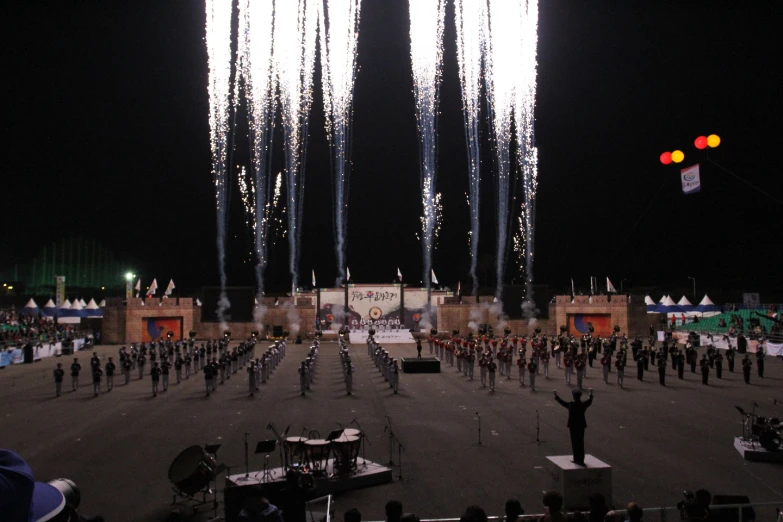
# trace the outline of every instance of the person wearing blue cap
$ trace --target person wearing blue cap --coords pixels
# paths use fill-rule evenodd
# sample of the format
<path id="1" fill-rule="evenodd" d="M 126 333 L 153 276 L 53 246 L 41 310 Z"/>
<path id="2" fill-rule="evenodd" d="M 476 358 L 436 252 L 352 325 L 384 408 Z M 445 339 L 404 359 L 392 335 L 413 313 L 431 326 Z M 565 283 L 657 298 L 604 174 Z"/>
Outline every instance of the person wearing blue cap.
<path id="1" fill-rule="evenodd" d="M 570 402 L 566 402 L 559 397 L 556 391 L 554 391 L 555 400 L 569 411 L 567 428 L 569 428 L 573 455 L 573 463 L 584 466 L 585 451 L 584 448 L 584 433 L 587 426 L 585 414 L 586 409 L 592 404 L 593 398 L 593 390 L 589 390 L 589 400 L 581 402 L 582 391 L 575 388 L 572 392 L 574 400 Z"/>
<path id="2" fill-rule="evenodd" d="M 8 450 L 0 449 L 0 520 L 5 521 L 34 522 L 44 522 L 53 518 L 65 509 L 66 503 L 64 495 L 55 487 L 45 483 L 35 481 L 31 468 L 18 454 Z"/>

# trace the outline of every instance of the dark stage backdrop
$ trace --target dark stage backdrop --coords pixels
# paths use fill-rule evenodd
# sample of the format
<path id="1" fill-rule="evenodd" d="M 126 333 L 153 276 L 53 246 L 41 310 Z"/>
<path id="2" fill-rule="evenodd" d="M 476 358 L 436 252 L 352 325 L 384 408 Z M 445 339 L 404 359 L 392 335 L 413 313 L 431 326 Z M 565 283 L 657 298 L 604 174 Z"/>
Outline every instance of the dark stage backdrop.
<path id="1" fill-rule="evenodd" d="M 226 291 L 231 307 L 227 312 L 227 321 L 238 322 L 252 322 L 256 291 L 254 287 L 228 287 Z M 218 303 L 220 296 L 220 287 L 204 287 L 201 311 L 201 322 L 212 323 L 219 322 L 218 317 Z"/>

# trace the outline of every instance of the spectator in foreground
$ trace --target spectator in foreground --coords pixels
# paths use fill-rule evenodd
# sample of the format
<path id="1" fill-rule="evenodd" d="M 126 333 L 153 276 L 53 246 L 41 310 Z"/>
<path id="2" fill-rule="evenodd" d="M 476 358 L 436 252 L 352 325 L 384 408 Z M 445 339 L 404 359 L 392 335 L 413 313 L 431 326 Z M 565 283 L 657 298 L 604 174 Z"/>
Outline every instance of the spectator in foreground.
<path id="1" fill-rule="evenodd" d="M 387 502 L 385 506 L 386 518 L 386 522 L 400 522 L 403 514 L 401 502 L 396 500 L 392 500 Z"/>
<path id="2" fill-rule="evenodd" d="M 562 514 L 563 498 L 557 491 L 549 491 L 543 495 L 543 505 L 547 508 L 547 513 L 541 517 L 540 522 L 566 522 L 566 517 Z"/>
<path id="3" fill-rule="evenodd" d="M 642 508 L 638 504 L 634 502 L 630 502 L 627 506 L 627 513 L 628 519 L 624 522 L 642 522 L 643 512 Z"/>
<path id="4" fill-rule="evenodd" d="M 604 518 L 604 522 L 623 522 L 622 518 L 618 512 L 614 510 L 609 510 L 606 514 Z"/>
<path id="5" fill-rule="evenodd" d="M 589 516 L 589 522 L 603 522 L 605 516 L 610 510 L 606 503 L 605 497 L 599 493 L 594 493 L 588 498 Z"/>
<path id="6" fill-rule="evenodd" d="M 420 518 L 416 515 L 412 513 L 407 513 L 400 518 L 400 522 L 420 522 Z"/>
<path id="7" fill-rule="evenodd" d="M 469 506 L 465 511 L 460 520 L 462 522 L 487 522 L 488 518 L 485 511 L 481 507 L 477 506 Z"/>
<path id="8" fill-rule="evenodd" d="M 508 499 L 505 504 L 505 522 L 515 522 L 519 516 L 524 514 L 524 511 L 519 500 L 515 499 Z"/>
<path id="9" fill-rule="evenodd" d="M 344 513 L 344 522 L 361 522 L 361 513 L 356 508 L 352 508 Z"/>

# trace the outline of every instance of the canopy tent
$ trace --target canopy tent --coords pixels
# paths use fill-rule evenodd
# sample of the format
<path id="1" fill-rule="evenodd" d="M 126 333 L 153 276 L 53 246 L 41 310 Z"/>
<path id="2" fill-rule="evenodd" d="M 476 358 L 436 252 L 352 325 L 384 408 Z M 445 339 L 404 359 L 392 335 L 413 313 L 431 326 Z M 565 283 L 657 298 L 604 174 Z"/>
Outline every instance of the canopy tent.
<path id="1" fill-rule="evenodd" d="M 659 304 L 656 308 L 656 313 L 664 313 L 668 315 L 678 315 L 682 314 L 686 311 L 676 303 L 667 295 L 663 302 Z"/>
<path id="2" fill-rule="evenodd" d="M 106 305 L 106 300 L 104 299 L 100 302 L 99 306 L 100 308 L 104 308 Z"/>
<path id="3" fill-rule="evenodd" d="M 44 306 L 43 308 L 47 309 L 50 308 L 56 308 L 56 306 L 52 299 L 50 298 Z"/>
<path id="4" fill-rule="evenodd" d="M 722 311 L 721 307 L 712 302 L 706 293 L 704 297 L 700 303 L 693 308 L 693 313 L 699 315 L 703 317 L 709 317 L 719 315 Z"/>
<path id="5" fill-rule="evenodd" d="M 677 304 L 679 306 L 685 311 L 687 312 L 692 310 L 693 306 L 691 302 L 683 295 L 683 296 Z"/>
<path id="6" fill-rule="evenodd" d="M 655 309 L 657 308 L 657 305 L 652 299 L 649 295 L 646 295 L 644 300 L 647 308 L 647 312 L 650 313 L 655 313 Z"/>
<path id="7" fill-rule="evenodd" d="M 23 313 L 36 313 L 40 310 L 38 310 L 38 306 L 32 298 L 30 298 L 30 299 L 22 310 Z"/>
<path id="8" fill-rule="evenodd" d="M 665 302 L 668 297 L 668 295 L 664 294 L 658 302 L 658 304 L 661 304 Z"/>
<path id="9" fill-rule="evenodd" d="M 90 318 L 99 318 L 103 316 L 103 311 L 97 304 L 94 299 L 91 299 L 88 304 L 84 307 L 85 317 Z"/>
<path id="10" fill-rule="evenodd" d="M 50 318 L 54 317 L 57 313 L 57 307 L 50 298 L 41 310 L 43 316 Z"/>
<path id="11" fill-rule="evenodd" d="M 83 311 L 83 307 L 78 299 L 75 299 L 72 303 L 65 302 L 58 313 L 58 322 L 65 324 L 76 324 L 80 323 L 81 319 L 84 315 Z M 62 307 L 67 303 L 70 305 L 67 309 Z"/>
<path id="12" fill-rule="evenodd" d="M 82 308 L 85 308 L 87 303 L 82 299 L 79 299 L 79 302 Z"/>
<path id="13" fill-rule="evenodd" d="M 60 310 L 67 310 L 71 308 L 72 304 L 67 298 L 59 307 Z"/>

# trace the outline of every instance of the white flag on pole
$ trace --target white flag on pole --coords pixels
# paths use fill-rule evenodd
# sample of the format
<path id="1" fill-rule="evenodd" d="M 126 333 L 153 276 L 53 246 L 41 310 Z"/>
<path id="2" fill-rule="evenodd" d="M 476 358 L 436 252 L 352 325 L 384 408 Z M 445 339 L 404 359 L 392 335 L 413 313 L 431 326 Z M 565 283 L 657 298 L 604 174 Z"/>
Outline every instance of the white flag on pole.
<path id="1" fill-rule="evenodd" d="M 136 298 L 138 298 L 140 294 L 141 284 L 141 279 L 139 278 L 134 288 L 136 292 Z"/>
<path id="2" fill-rule="evenodd" d="M 458 281 L 457 296 L 460 296 L 461 290 L 461 281 Z"/>
<path id="3" fill-rule="evenodd" d="M 153 281 L 149 288 L 148 287 L 147 294 L 148 296 L 152 296 L 156 293 L 158 286 L 155 278 Z"/>
<path id="4" fill-rule="evenodd" d="M 170 296 L 175 288 L 175 286 L 172 278 L 167 286 L 164 295 L 169 296 Z"/>
<path id="5" fill-rule="evenodd" d="M 312 272 L 312 285 L 314 289 L 316 286 L 316 277 L 313 269 Z"/>
<path id="6" fill-rule="evenodd" d="M 431 279 L 433 284 L 439 285 L 439 283 L 434 272 L 434 269 L 431 269 Z"/>
<path id="7" fill-rule="evenodd" d="M 351 279 L 350 270 L 347 266 L 346 269 L 346 277 L 347 281 L 350 281 Z"/>
<path id="8" fill-rule="evenodd" d="M 572 277 L 571 279 L 572 295 L 572 296 L 576 296 L 575 295 L 574 281 Z"/>
<path id="9" fill-rule="evenodd" d="M 607 284 L 607 292 L 610 293 L 617 293 L 617 291 L 613 285 L 608 277 L 606 278 Z"/>
<path id="10" fill-rule="evenodd" d="M 397 273 L 398 281 L 401 282 L 402 282 L 402 275 L 400 270 L 398 266 L 397 268 Z"/>

